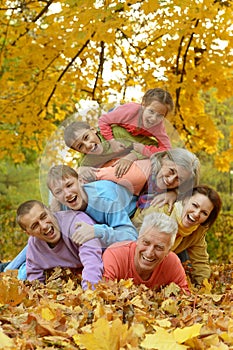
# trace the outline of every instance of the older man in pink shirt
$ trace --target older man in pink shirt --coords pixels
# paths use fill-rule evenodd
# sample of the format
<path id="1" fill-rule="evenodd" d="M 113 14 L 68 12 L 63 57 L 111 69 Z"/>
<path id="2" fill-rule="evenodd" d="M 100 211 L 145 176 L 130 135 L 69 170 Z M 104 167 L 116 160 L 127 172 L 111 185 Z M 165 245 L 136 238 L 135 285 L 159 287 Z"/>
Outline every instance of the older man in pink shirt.
<path id="1" fill-rule="evenodd" d="M 190 293 L 184 269 L 177 255 L 170 250 L 174 242 L 177 231 L 177 223 L 171 218 L 165 214 L 161 213 L 154 213 L 146 215 L 140 230 L 138 240 L 131 242 L 128 241 L 116 243 L 108 247 L 103 254 L 104 270 L 104 278 L 107 280 L 116 280 L 132 278 L 135 284 L 144 284 L 149 288 L 159 288 L 167 285 L 174 281 L 184 292 Z"/>

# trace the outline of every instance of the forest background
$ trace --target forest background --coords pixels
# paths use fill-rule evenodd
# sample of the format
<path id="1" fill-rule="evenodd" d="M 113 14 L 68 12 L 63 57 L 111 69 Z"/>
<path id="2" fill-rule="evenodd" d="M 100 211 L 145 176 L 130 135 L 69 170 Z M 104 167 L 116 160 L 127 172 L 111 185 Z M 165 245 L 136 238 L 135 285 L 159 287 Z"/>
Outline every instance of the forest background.
<path id="1" fill-rule="evenodd" d="M 0 82 L 0 221 L 0 260 L 10 260 L 24 245 L 28 238 L 15 225 L 15 210 L 21 202 L 32 198 L 47 201 L 44 177 L 49 166 L 62 161 L 71 164 L 76 155 L 66 149 L 62 136 L 64 125 L 74 117 L 79 120 L 86 120 L 96 127 L 99 115 L 117 104 L 133 100 L 139 102 L 144 92 L 150 88 L 161 87 L 171 92 L 175 103 L 175 109 L 167 124 L 172 133 L 173 145 L 180 145 L 197 154 L 201 162 L 201 182 L 211 185 L 221 194 L 223 201 L 223 210 L 216 224 L 208 234 L 208 248 L 212 262 L 231 263 L 233 255 L 232 233 L 233 227 L 233 161 L 233 99 L 232 95 L 233 77 L 233 33 L 232 14 L 233 2 L 229 0 L 215 0 L 169 1 L 163 0 L 123 1 L 82 0 L 52 1 L 2 1 L 0 3 L 0 57 L 1 61 Z"/>
<path id="2" fill-rule="evenodd" d="M 220 193 L 223 200 L 223 209 L 215 225 L 207 234 L 208 248 L 212 265 L 211 279 L 205 282 L 200 290 L 191 285 L 192 295 L 183 295 L 178 288 L 172 284 L 159 291 L 147 289 L 144 285 L 135 286 L 131 280 L 98 284 L 96 290 L 82 291 L 80 281 L 68 271 L 62 271 L 58 268 L 49 276 L 46 285 L 19 281 L 15 272 L 2 273 L 0 277 L 0 349 L 20 350 L 37 349 L 85 349 L 89 350 L 150 349 L 168 349 L 225 350 L 233 348 L 233 292 L 232 288 L 233 254 L 233 99 L 232 95 L 233 77 L 233 0 L 68 0 L 64 1 L 42 0 L 0 0 L 0 218 L 0 260 L 7 261 L 15 256 L 26 243 L 27 237 L 15 224 L 15 210 L 21 202 L 34 198 L 48 202 L 45 180 L 48 167 L 55 163 L 65 162 L 72 165 L 77 156 L 65 147 L 62 135 L 65 125 L 74 119 L 86 120 L 96 127 L 99 115 L 118 104 L 133 100 L 139 102 L 145 91 L 156 86 L 169 90 L 175 102 L 174 114 L 170 115 L 167 125 L 174 146 L 185 147 L 198 155 L 201 162 L 201 182 L 211 185 Z"/>

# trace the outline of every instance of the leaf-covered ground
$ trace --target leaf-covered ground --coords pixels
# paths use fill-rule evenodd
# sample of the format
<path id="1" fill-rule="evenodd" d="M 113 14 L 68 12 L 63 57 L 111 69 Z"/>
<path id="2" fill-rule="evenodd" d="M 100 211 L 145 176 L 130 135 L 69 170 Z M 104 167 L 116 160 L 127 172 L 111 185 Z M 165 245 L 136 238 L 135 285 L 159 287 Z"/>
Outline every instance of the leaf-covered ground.
<path id="1" fill-rule="evenodd" d="M 191 286 L 193 293 L 189 296 L 182 295 L 178 287 L 172 284 L 158 292 L 152 291 L 143 286 L 134 286 L 131 280 L 118 282 L 100 283 L 95 291 L 89 290 L 83 292 L 80 286 L 80 280 L 69 270 L 62 271 L 58 268 L 48 277 L 46 285 L 18 281 L 14 272 L 0 274 L 0 349 L 22 350 L 61 349 L 115 350 L 122 349 L 162 349 L 166 350 L 187 349 L 205 349 L 218 350 L 233 349 L 233 264 L 229 265 L 213 266 L 213 273 L 209 281 L 198 291 Z"/>

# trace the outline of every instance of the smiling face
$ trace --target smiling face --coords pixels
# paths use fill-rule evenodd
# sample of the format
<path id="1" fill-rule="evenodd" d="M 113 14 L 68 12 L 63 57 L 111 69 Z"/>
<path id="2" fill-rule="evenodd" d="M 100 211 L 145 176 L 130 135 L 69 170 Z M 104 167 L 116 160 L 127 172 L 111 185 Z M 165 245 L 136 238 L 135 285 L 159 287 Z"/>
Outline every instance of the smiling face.
<path id="1" fill-rule="evenodd" d="M 46 208 L 40 206 L 39 204 L 35 204 L 30 210 L 27 214 L 23 215 L 20 220 L 27 234 L 38 238 L 52 245 L 56 245 L 61 237 L 61 233 L 56 219 L 50 211 Z"/>
<path id="2" fill-rule="evenodd" d="M 156 266 L 160 264 L 161 262 L 169 252 L 171 244 L 171 239 L 170 235 L 165 233 L 161 233 L 155 228 L 148 228 L 138 239 L 136 248 L 135 252 L 134 261 L 136 269 L 138 273 L 143 280 L 148 280 L 153 272 Z"/>
<path id="3" fill-rule="evenodd" d="M 166 115 L 168 111 L 168 110 L 167 106 L 157 101 L 153 101 L 148 105 L 143 105 L 143 112 L 142 117 L 143 125 L 148 129 L 158 124 L 163 120 Z"/>
<path id="4" fill-rule="evenodd" d="M 89 128 L 91 129 L 82 129 L 78 131 L 75 132 L 75 138 L 72 143 L 72 149 L 84 154 L 94 154 L 99 155 L 103 153 L 103 147 L 99 138 L 97 135 L 97 130 L 96 132 L 94 128 Z"/>
<path id="5" fill-rule="evenodd" d="M 78 179 L 72 176 L 68 176 L 63 179 L 52 181 L 51 181 L 50 185 L 50 189 L 55 197 L 59 202 L 73 210 L 85 210 L 87 206 L 87 196 L 80 183 Z"/>
<path id="6" fill-rule="evenodd" d="M 187 228 L 204 223 L 208 218 L 212 211 L 214 207 L 213 203 L 212 203 L 208 197 L 200 193 L 195 193 L 192 197 L 184 200 L 184 205 L 182 213 L 182 224 Z"/>
<path id="7" fill-rule="evenodd" d="M 161 189 L 173 189 L 178 187 L 190 178 L 191 174 L 190 171 L 186 170 L 184 167 L 177 165 L 172 161 L 166 158 L 165 157 L 162 161 L 162 165 L 156 177 L 157 186 Z"/>

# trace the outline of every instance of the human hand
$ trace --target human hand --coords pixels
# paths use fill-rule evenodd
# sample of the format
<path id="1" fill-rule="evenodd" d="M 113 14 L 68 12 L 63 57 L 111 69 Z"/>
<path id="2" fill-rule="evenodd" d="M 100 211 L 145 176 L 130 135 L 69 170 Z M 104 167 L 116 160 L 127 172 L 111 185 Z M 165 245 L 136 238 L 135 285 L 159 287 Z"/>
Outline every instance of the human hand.
<path id="1" fill-rule="evenodd" d="M 95 238 L 94 233 L 94 226 L 86 223 L 84 222 L 77 222 L 76 225 L 77 230 L 75 231 L 71 237 L 72 241 L 75 243 L 80 245 L 91 239 Z"/>
<path id="2" fill-rule="evenodd" d="M 119 141 L 118 141 L 114 139 L 110 140 L 109 141 L 112 151 L 115 153 L 118 153 L 122 151 L 126 148 L 124 144 Z"/>
<path id="3" fill-rule="evenodd" d="M 134 141 L 133 146 L 134 151 L 139 152 L 137 153 L 143 154 L 144 145 L 140 143 L 135 142 Z"/>
<path id="4" fill-rule="evenodd" d="M 119 159 L 112 165 L 115 169 L 115 176 L 118 178 L 120 178 L 127 173 L 133 162 L 133 161 L 126 156 L 126 157 L 121 158 Z"/>
<path id="5" fill-rule="evenodd" d="M 177 194 L 175 190 L 171 190 L 173 191 L 170 191 L 156 195 L 155 196 L 151 202 L 150 205 L 153 206 L 157 206 L 160 208 L 164 206 L 166 204 L 168 204 L 168 212 L 171 213 L 174 204 L 177 199 Z"/>
<path id="6" fill-rule="evenodd" d="M 80 166 L 77 171 L 80 178 L 82 180 L 85 182 L 89 182 L 96 181 L 97 178 L 96 173 L 99 170 L 93 167 L 92 167 Z"/>

